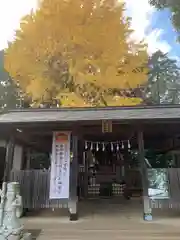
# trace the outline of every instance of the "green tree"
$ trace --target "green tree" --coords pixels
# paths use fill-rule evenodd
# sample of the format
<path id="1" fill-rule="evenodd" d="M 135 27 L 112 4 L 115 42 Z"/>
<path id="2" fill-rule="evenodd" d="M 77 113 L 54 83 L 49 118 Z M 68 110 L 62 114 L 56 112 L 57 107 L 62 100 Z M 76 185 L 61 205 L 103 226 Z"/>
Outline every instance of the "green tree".
<path id="1" fill-rule="evenodd" d="M 149 99 L 155 104 L 167 103 L 171 104 L 175 104 L 179 103 L 180 91 L 180 70 L 177 64 L 176 60 L 170 59 L 167 54 L 162 53 L 161 51 L 157 51 L 150 57 L 149 62 L 148 84 L 146 90 L 146 94 L 148 99 Z"/>
<path id="2" fill-rule="evenodd" d="M 15 85 L 4 68 L 4 51 L 1 51 L 0 54 L 0 107 L 1 109 L 8 108 L 16 108 L 17 102 L 18 104 L 16 94 Z"/>
<path id="3" fill-rule="evenodd" d="M 23 107 L 28 107 L 29 105 L 27 100 L 25 100 L 21 90 L 16 82 L 15 83 L 4 68 L 4 51 L 0 51 L 0 108 L 3 109 L 13 109 Z"/>

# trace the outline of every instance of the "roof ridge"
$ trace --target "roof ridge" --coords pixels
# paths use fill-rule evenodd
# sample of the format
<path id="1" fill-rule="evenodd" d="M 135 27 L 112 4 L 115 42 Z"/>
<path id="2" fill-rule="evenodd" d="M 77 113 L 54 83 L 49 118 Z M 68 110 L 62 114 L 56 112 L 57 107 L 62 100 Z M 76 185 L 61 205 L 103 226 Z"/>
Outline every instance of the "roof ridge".
<path id="1" fill-rule="evenodd" d="M 139 109 L 137 110 L 144 109 L 155 109 L 168 108 L 166 109 L 173 108 L 180 108 L 180 105 L 178 104 L 172 105 L 165 104 L 161 105 L 146 105 L 128 106 L 116 106 L 92 107 L 72 107 L 54 108 L 38 108 L 14 109 L 5 110 L 0 113 L 17 112 L 50 112 L 55 111 L 59 112 L 64 111 L 90 111 L 107 110 L 129 110 L 133 109 L 131 110 Z"/>

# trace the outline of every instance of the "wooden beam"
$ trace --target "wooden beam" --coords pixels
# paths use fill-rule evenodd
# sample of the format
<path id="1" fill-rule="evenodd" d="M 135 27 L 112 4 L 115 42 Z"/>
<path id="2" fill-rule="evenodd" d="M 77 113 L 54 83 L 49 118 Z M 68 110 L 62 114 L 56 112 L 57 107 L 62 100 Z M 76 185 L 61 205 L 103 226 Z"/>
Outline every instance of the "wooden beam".
<path id="1" fill-rule="evenodd" d="M 10 179 L 10 172 L 12 167 L 13 159 L 14 149 L 15 145 L 14 136 L 11 136 L 7 143 L 6 148 L 5 166 L 3 181 L 6 182 L 8 182 Z"/>
<path id="2" fill-rule="evenodd" d="M 149 186 L 148 179 L 147 168 L 145 163 L 145 159 L 144 146 L 143 131 L 141 130 L 138 131 L 138 137 L 137 135 L 138 140 L 139 158 L 139 160 L 141 168 L 142 185 L 143 189 L 143 208 L 144 206 L 143 212 L 143 216 L 144 220 L 148 221 L 152 220 L 152 210 L 150 206 L 150 200 L 148 194 L 148 184 Z"/>
<path id="3" fill-rule="evenodd" d="M 78 137 L 75 132 L 73 133 L 72 134 L 72 146 L 73 158 L 70 167 L 70 192 L 69 201 L 68 206 L 69 204 L 70 219 L 71 221 L 75 221 L 78 220 L 77 204 L 78 200 L 77 195 L 77 186 L 78 168 Z"/>

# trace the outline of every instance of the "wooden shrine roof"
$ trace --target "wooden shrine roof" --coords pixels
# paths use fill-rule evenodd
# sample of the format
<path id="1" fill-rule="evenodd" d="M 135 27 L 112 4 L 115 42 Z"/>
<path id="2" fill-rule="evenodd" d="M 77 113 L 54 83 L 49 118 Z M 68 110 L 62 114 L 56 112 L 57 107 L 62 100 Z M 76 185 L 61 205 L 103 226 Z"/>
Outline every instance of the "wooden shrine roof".
<path id="1" fill-rule="evenodd" d="M 0 117 L 0 123 L 36 123 L 45 122 L 43 123 L 50 122 L 69 122 L 82 121 L 105 120 L 118 120 L 122 121 L 129 120 L 180 120 L 180 105 L 162 105 L 160 106 L 147 106 L 125 107 L 112 107 L 90 108 L 64 108 L 58 109 L 54 108 L 46 109 L 41 108 L 35 109 L 23 109 L 13 110 L 5 112 L 1 112 Z"/>

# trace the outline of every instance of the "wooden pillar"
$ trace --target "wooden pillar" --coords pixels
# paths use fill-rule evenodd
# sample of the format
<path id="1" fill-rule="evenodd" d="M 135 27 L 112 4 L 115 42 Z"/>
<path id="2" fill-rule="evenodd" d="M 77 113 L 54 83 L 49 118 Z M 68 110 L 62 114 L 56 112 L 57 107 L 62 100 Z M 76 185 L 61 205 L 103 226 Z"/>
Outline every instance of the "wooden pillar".
<path id="1" fill-rule="evenodd" d="M 70 188 L 69 201 L 68 205 L 69 207 L 70 217 L 70 221 L 74 221 L 78 220 L 78 214 L 77 205 L 78 201 L 77 192 L 77 186 L 78 168 L 78 138 L 76 134 L 72 133 L 72 146 L 73 158 L 70 167 Z"/>
<path id="2" fill-rule="evenodd" d="M 83 137 L 82 135 L 78 135 L 78 167 L 79 165 L 83 166 L 84 162 L 84 144 Z M 80 171 L 82 172 L 78 173 L 78 196 L 79 200 L 84 197 L 84 172 Z"/>
<path id="3" fill-rule="evenodd" d="M 6 147 L 6 151 L 5 164 L 5 168 L 4 173 L 3 182 L 7 182 L 10 181 L 10 174 L 12 167 L 13 162 L 14 150 L 14 146 L 15 146 L 14 142 L 14 138 L 12 136 L 8 141 Z"/>
<path id="4" fill-rule="evenodd" d="M 29 148 L 27 148 L 26 155 L 26 169 L 29 170 L 30 170 L 31 162 L 31 149 Z"/>
<path id="5" fill-rule="evenodd" d="M 148 194 L 148 182 L 147 167 L 145 163 L 144 145 L 143 132 L 144 131 L 140 130 L 138 132 L 138 143 L 139 155 L 139 159 L 141 170 L 142 185 L 143 189 L 143 216 L 144 220 L 149 221 L 153 220 L 152 219 L 152 210 L 150 204 L 150 200 Z"/>
<path id="6" fill-rule="evenodd" d="M 88 166 L 89 168 L 88 164 L 89 166 L 88 161 L 89 160 L 87 156 L 88 155 L 87 151 L 84 151 L 84 157 L 83 155 L 84 161 L 84 198 L 87 199 L 88 197 Z"/>
<path id="7" fill-rule="evenodd" d="M 16 144 L 14 148 L 13 160 L 12 169 L 15 170 L 20 170 L 22 169 L 23 153 L 23 147 L 20 145 Z"/>
<path id="8" fill-rule="evenodd" d="M 130 180 L 131 177 L 129 173 L 129 158 L 128 149 L 126 148 L 125 147 L 124 152 L 124 176 L 126 187 L 125 185 L 124 194 L 125 199 L 129 200 L 130 199 L 132 194 L 131 191 L 131 180 L 130 182 L 131 178 Z"/>

